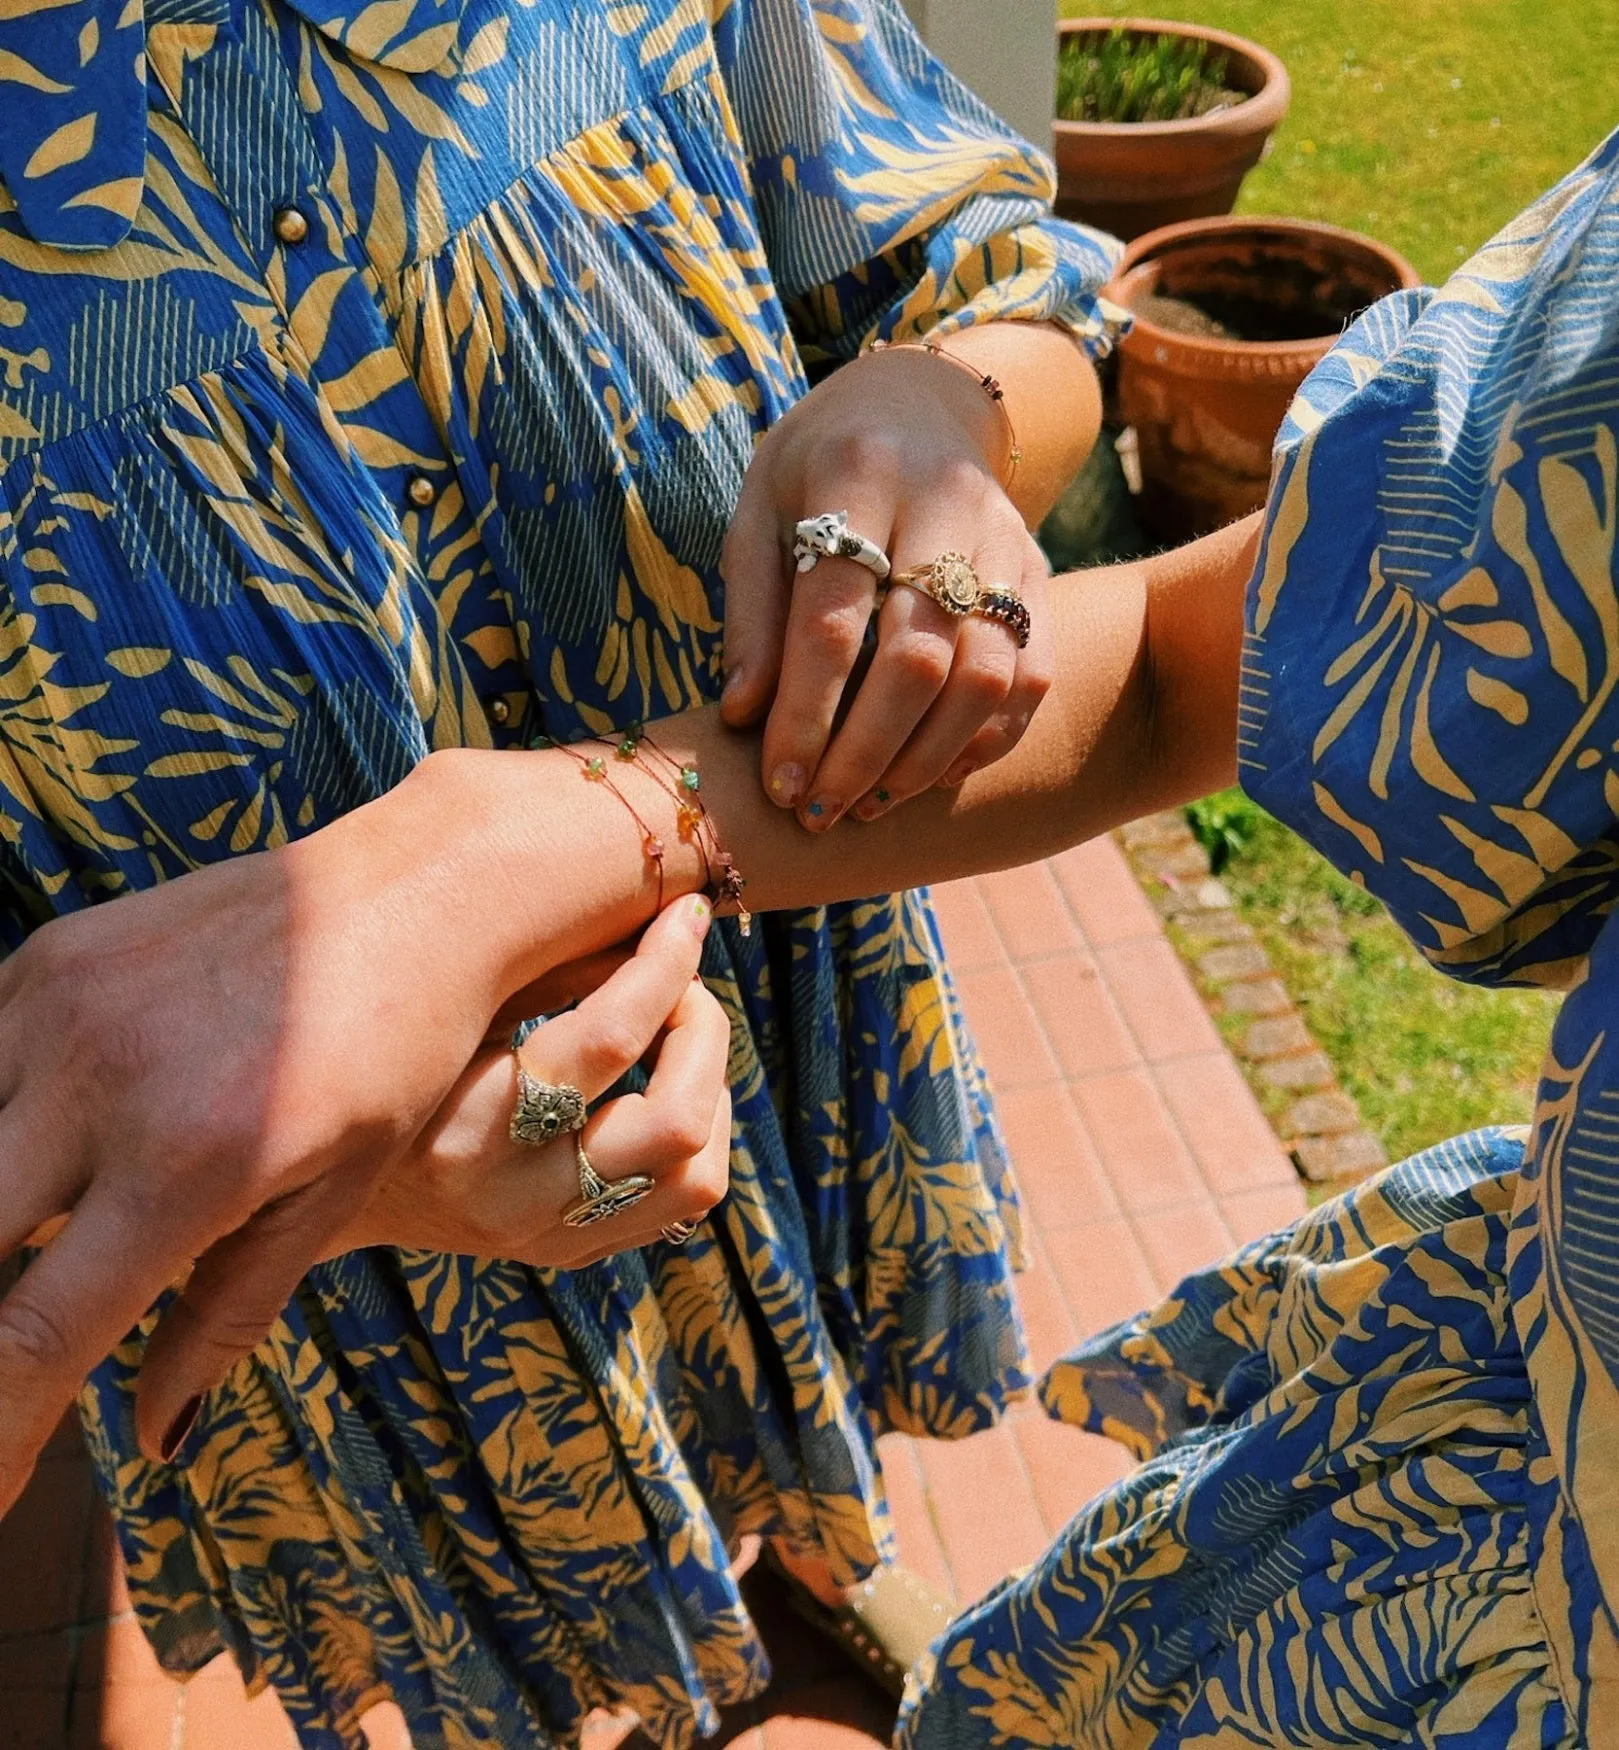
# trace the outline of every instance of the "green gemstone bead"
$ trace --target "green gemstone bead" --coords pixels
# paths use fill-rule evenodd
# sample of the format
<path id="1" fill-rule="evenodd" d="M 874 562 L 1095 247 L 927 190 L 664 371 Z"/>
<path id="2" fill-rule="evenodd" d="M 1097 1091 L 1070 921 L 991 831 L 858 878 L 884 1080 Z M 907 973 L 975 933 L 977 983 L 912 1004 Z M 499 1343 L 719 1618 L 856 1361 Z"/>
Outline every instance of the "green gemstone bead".
<path id="1" fill-rule="evenodd" d="M 694 793 L 699 791 L 701 782 L 700 774 L 696 767 L 684 766 L 681 770 L 680 779 L 682 786 L 687 790 Z"/>

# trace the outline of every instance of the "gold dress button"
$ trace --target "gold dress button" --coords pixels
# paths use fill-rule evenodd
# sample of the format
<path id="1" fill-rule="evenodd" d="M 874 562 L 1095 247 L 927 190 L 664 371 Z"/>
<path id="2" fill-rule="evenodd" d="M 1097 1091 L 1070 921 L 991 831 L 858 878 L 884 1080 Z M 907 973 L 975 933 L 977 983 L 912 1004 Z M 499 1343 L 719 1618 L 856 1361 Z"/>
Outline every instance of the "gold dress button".
<path id="1" fill-rule="evenodd" d="M 496 726 L 504 726 L 509 723 L 511 716 L 511 707 L 509 702 L 504 696 L 497 696 L 487 702 L 487 715 Z"/>
<path id="2" fill-rule="evenodd" d="M 437 489 L 433 482 L 424 475 L 416 474 L 411 477 L 406 488 L 406 494 L 410 504 L 423 509 L 428 508 L 436 501 Z"/>
<path id="3" fill-rule="evenodd" d="M 295 245 L 304 241 L 308 235 L 309 225 L 305 215 L 295 206 L 287 206 L 278 210 L 274 216 L 273 227 L 276 237 L 284 244 Z"/>

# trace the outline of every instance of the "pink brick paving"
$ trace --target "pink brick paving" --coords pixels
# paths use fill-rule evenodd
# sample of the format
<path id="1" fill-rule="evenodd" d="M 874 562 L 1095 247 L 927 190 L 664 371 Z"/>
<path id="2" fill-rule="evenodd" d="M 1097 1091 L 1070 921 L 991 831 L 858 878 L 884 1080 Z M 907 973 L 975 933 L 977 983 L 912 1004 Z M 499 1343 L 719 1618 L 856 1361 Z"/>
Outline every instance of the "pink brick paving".
<path id="1" fill-rule="evenodd" d="M 1025 1191 L 1033 1268 L 1021 1286 L 1034 1361 L 1042 1368 L 1081 1336 L 1132 1312 L 1222 1250 L 1292 1219 L 1305 1208 L 1301 1186 L 1116 845 L 1104 839 L 1041 865 L 935 890 L 966 1009 L 994 1079 Z M 77 1440 L 63 1433 L 23 1505 L 0 1529 L 0 1750 L 294 1750 L 292 1734 L 272 1697 L 247 1702 L 231 1667 L 219 1660 L 183 1691 L 158 1672 L 127 1609 Z M 884 1440 L 890 1495 L 904 1558 L 960 1606 L 1030 1560 L 1094 1492 L 1121 1474 L 1126 1461 L 1110 1443 L 1051 1423 L 1029 1402 L 997 1429 L 959 1444 Z M 868 1750 L 885 1743 L 892 1707 L 806 1635 L 759 1584 L 757 1610 L 779 1670 L 772 1693 L 731 1720 L 718 1743 L 732 1750 Z M 409 1750 L 400 1719 L 383 1710 L 366 1721 L 375 1750 Z M 645 1744 L 624 1724 L 604 1720 L 587 1735 L 587 1750 Z"/>

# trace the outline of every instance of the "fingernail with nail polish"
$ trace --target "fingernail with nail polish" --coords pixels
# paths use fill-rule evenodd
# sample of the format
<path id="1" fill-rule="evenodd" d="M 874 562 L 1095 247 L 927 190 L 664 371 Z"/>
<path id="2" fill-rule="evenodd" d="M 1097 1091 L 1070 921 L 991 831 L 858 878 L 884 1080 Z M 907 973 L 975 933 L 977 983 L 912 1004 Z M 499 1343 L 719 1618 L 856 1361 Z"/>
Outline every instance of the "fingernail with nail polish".
<path id="1" fill-rule="evenodd" d="M 797 803 L 804 784 L 804 771 L 796 765 L 784 764 L 776 768 L 771 777 L 769 787 L 772 798 L 783 807 L 792 807 Z"/>
<path id="2" fill-rule="evenodd" d="M 943 787 L 954 788 L 963 784 L 976 768 L 971 761 L 962 761 L 948 770 L 940 782 Z"/>
<path id="3" fill-rule="evenodd" d="M 839 804 L 829 799 L 817 798 L 808 804 L 805 811 L 808 823 L 812 830 L 825 830 L 835 823 L 841 810 Z"/>
<path id="4" fill-rule="evenodd" d="M 160 1450 L 162 1459 L 167 1462 L 173 1458 L 196 1422 L 202 1403 L 201 1395 L 189 1398 L 170 1424 L 161 1441 Z"/>
<path id="5" fill-rule="evenodd" d="M 888 790 L 880 788 L 870 793 L 857 805 L 853 811 L 857 818 L 863 821 L 873 820 L 886 811 L 892 801 L 892 795 Z"/>
<path id="6" fill-rule="evenodd" d="M 694 934 L 700 939 L 705 938 L 709 928 L 712 916 L 711 907 L 706 898 L 698 897 L 694 903 L 691 915 L 691 922 Z"/>

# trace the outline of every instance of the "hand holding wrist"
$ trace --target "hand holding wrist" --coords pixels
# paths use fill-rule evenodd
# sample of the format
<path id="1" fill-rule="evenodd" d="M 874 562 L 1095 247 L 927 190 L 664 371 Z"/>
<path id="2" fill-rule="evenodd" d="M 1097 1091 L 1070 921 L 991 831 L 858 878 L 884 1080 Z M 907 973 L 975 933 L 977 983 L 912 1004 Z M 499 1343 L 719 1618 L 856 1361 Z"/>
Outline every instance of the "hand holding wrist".
<path id="1" fill-rule="evenodd" d="M 495 1009 L 551 968 L 622 940 L 649 922 L 658 905 L 658 883 L 637 822 L 606 786 L 586 782 L 576 761 L 560 749 L 498 752 L 456 749 L 433 754 L 392 794 L 391 837 L 418 845 L 416 882 L 429 894 L 437 893 L 459 921 L 457 935 Z M 664 901 L 698 891 L 703 883 L 703 858 L 680 833 L 674 802 L 644 779 L 633 792 L 636 809 L 664 842 Z"/>

